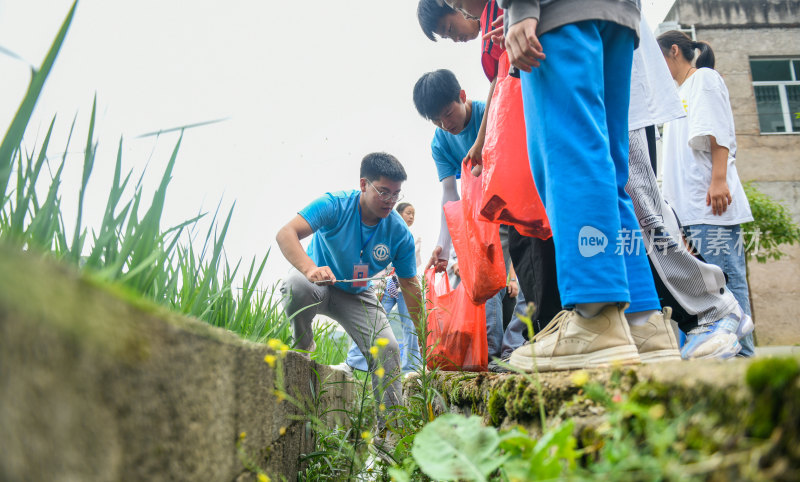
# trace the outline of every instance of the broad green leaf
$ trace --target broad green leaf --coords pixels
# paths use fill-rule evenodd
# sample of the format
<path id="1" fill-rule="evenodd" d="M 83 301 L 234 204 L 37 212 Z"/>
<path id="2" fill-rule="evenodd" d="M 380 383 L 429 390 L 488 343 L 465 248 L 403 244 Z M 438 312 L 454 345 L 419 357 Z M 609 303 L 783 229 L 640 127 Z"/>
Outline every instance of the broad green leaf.
<path id="1" fill-rule="evenodd" d="M 388 475 L 396 482 L 411 482 L 411 478 L 409 474 L 402 470 L 395 467 L 393 467 L 388 469 Z"/>
<path id="2" fill-rule="evenodd" d="M 468 417 L 452 414 L 445 414 L 427 425 L 417 434 L 411 454 L 423 472 L 430 477 L 437 480 L 472 480 L 483 481 L 503 463 L 504 459 L 499 452 L 500 437 L 495 429 L 482 426 L 480 417 L 474 416 Z"/>

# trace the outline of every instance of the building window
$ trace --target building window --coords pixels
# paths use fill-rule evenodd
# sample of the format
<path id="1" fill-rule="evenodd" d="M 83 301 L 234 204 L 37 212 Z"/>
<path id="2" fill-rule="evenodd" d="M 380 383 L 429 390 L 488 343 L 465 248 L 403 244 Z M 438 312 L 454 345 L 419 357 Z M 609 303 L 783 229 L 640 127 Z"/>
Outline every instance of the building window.
<path id="1" fill-rule="evenodd" d="M 751 59 L 750 64 L 761 133 L 800 133 L 800 59 Z"/>

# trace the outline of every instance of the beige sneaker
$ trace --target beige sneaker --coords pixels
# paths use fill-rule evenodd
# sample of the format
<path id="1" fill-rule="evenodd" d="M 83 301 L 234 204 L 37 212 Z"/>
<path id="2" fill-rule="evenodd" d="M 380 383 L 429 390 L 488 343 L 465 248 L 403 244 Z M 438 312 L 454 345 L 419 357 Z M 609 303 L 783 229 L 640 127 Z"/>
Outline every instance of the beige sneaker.
<path id="1" fill-rule="evenodd" d="M 509 362 L 511 366 L 530 372 L 536 370 L 540 372 L 562 370 L 603 367 L 619 364 L 636 364 L 640 362 L 638 351 L 633 341 L 624 313 L 627 304 L 606 306 L 597 316 L 590 318 L 584 318 L 575 311 L 562 311 L 539 333 L 534 336 L 532 343 L 517 348 L 511 355 Z"/>
<path id="2" fill-rule="evenodd" d="M 638 326 L 629 326 L 632 337 L 638 350 L 642 363 L 652 363 L 668 361 L 680 361 L 681 357 L 675 333 L 671 323 L 672 308 L 664 307 L 663 312 L 651 315 L 646 324 Z"/>

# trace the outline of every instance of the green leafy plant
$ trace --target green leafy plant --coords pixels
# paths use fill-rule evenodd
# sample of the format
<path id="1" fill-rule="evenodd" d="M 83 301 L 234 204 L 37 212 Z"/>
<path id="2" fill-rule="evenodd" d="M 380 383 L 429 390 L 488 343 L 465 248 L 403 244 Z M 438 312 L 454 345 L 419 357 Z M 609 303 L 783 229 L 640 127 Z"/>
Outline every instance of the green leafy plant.
<path id="1" fill-rule="evenodd" d="M 744 187 L 755 221 L 743 225 L 742 229 L 746 254 L 749 259 L 755 258 L 759 263 L 765 263 L 770 259 L 777 260 L 784 256 L 784 252 L 780 250 L 780 246 L 785 244 L 792 245 L 800 241 L 800 227 L 793 220 L 786 207 L 771 198 L 760 191 L 751 183 L 745 183 Z"/>
<path id="2" fill-rule="evenodd" d="M 483 426 L 479 417 L 466 417 L 454 414 L 445 414 L 425 426 L 415 437 L 412 453 L 419 467 L 431 478 L 441 480 L 465 479 L 483 481 L 505 462 L 505 457 L 499 456 L 500 437 L 495 429 Z"/>
<path id="3" fill-rule="evenodd" d="M 573 434 L 575 429 L 573 421 L 569 420 L 546 432 L 537 440 L 521 427 L 517 427 L 503 434 L 500 447 L 508 460 L 502 465 L 502 472 L 507 479 L 513 481 L 521 481 L 545 479 L 554 479 L 573 472 L 581 452 L 576 450 L 577 442 Z"/>

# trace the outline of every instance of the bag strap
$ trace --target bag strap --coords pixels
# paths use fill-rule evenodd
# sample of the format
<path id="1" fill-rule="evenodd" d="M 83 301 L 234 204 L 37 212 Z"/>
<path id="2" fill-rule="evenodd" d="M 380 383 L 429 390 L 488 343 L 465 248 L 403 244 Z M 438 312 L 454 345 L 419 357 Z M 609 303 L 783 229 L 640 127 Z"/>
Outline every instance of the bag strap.
<path id="1" fill-rule="evenodd" d="M 432 267 L 425 271 L 425 278 L 427 286 L 429 291 L 433 296 L 438 297 L 443 295 L 452 291 L 450 285 L 449 281 L 449 277 L 445 271 L 438 273 L 434 271 L 436 270 Z M 444 276 L 444 282 L 446 289 L 444 293 L 437 292 L 436 288 L 438 284 L 436 278 L 437 275 Z"/>

